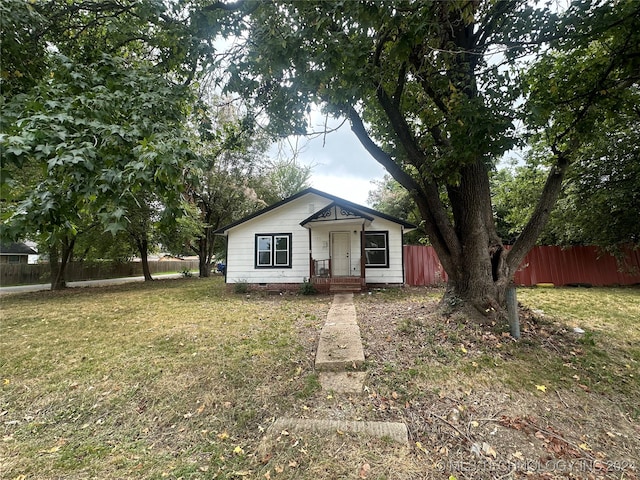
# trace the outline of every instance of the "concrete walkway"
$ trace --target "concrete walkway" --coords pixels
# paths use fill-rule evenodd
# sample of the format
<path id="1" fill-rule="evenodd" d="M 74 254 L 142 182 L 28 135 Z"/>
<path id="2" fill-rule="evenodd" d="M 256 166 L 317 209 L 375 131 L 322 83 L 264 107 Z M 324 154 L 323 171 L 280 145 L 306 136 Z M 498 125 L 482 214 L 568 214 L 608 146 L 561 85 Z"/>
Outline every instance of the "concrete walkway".
<path id="1" fill-rule="evenodd" d="M 366 375 L 366 372 L 359 371 L 364 363 L 364 355 L 359 327 L 357 323 L 356 313 L 352 293 L 335 295 L 324 326 L 321 331 L 315 361 L 315 367 L 319 374 L 319 379 L 323 389 L 343 393 L 361 393 Z"/>
<path id="2" fill-rule="evenodd" d="M 408 444 L 408 432 L 405 424 L 397 422 L 359 421 L 306 419 L 280 418 L 275 421 L 269 428 L 274 435 L 279 435 L 284 431 L 298 431 L 309 432 L 330 433 L 334 434 L 341 432 L 355 434 L 362 434 L 378 438 L 385 438 L 400 443 Z"/>
<path id="3" fill-rule="evenodd" d="M 343 371 L 350 368 L 355 369 L 359 368 L 364 363 L 364 356 L 359 328 L 357 323 L 355 307 L 353 303 L 353 293 L 346 294 L 336 294 L 329 310 L 325 324 L 321 332 L 315 363 L 316 370 L 323 371 Z"/>
<path id="4" fill-rule="evenodd" d="M 321 331 L 315 361 L 315 367 L 319 374 L 320 383 L 323 389 L 334 393 L 361 394 L 366 376 L 366 372 L 362 371 L 364 360 L 364 353 L 352 293 L 335 295 L 324 326 Z M 279 418 L 268 428 L 267 437 L 279 436 L 283 430 L 296 431 L 317 432 L 331 434 L 342 432 L 367 435 L 371 437 L 386 438 L 399 443 L 408 443 L 408 431 L 405 423 L 317 419 Z"/>

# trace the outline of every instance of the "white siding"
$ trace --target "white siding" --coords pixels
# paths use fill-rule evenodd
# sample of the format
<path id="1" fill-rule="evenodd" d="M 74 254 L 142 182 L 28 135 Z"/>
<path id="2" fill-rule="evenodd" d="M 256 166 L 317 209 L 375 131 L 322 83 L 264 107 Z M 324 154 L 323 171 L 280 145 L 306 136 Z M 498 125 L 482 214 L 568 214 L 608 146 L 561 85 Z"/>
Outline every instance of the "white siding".
<path id="1" fill-rule="evenodd" d="M 366 283 L 393 284 L 400 284 L 404 283 L 402 249 L 403 242 L 402 233 L 402 227 L 394 222 L 376 217 L 370 226 L 365 229 L 368 231 L 388 231 L 389 251 L 389 264 L 388 268 L 365 268 Z"/>
<path id="2" fill-rule="evenodd" d="M 300 283 L 309 278 L 309 230 L 299 223 L 332 202 L 327 198 L 310 193 L 232 228 L 228 231 L 227 264 L 227 283 Z M 368 231 L 387 231 L 389 244 L 389 266 L 385 268 L 365 268 L 366 283 L 393 284 L 404 283 L 403 272 L 402 245 L 402 227 L 394 222 L 377 217 L 364 229 Z M 314 260 L 330 259 L 330 232 L 349 232 L 351 240 L 351 275 L 360 276 L 360 264 L 362 219 L 355 219 L 326 225 L 311 224 L 312 246 L 312 256 Z M 287 234 L 292 234 L 291 247 L 292 268 L 255 268 L 255 234 Z"/>
<path id="3" fill-rule="evenodd" d="M 332 202 L 328 199 L 314 194 L 308 194 L 284 205 L 230 229 L 228 233 L 227 264 L 227 283 L 245 282 L 250 283 L 300 283 L 309 278 L 310 269 L 309 262 L 309 231 L 300 225 L 301 221 L 307 218 L 321 208 Z M 292 268 L 255 268 L 255 234 L 275 234 L 278 233 L 291 233 Z"/>

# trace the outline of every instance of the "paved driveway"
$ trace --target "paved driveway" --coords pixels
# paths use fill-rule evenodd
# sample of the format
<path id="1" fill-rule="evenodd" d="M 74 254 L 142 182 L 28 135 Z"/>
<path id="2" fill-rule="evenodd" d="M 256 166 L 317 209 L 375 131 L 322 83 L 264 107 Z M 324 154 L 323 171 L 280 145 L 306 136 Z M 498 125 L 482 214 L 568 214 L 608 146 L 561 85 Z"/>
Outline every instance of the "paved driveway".
<path id="1" fill-rule="evenodd" d="M 95 287 L 119 284 L 144 281 L 143 275 L 138 277 L 129 277 L 109 279 L 93 280 L 86 281 L 68 282 L 67 286 L 71 288 L 86 287 Z M 0 287 L 0 295 L 48 290 L 52 289 L 50 283 L 48 284 L 25 285 L 17 286 Z M 156 279 L 164 279 L 179 278 L 183 275 L 180 273 L 174 274 L 160 275 L 153 277 Z"/>

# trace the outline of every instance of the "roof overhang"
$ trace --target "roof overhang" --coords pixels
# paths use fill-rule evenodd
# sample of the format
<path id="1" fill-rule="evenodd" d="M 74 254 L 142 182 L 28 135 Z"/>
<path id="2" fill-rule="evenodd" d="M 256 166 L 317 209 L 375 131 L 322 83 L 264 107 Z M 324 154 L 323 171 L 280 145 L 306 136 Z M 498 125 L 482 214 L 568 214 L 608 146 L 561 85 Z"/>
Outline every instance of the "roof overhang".
<path id="1" fill-rule="evenodd" d="M 373 220 L 374 216 L 391 221 L 400 225 L 405 233 L 417 228 L 415 225 L 408 222 L 383 213 L 364 206 L 359 205 L 313 188 L 308 188 L 290 197 L 225 226 L 213 232 L 216 235 L 221 235 L 226 236 L 230 230 L 255 218 L 265 214 L 309 194 L 317 195 L 330 200 L 334 204 L 356 213 L 358 217 L 352 216 L 350 220 L 330 220 L 336 222 L 340 221 L 342 226 L 348 221 L 354 222 L 360 218 L 359 224 L 363 221 L 370 222 Z M 313 222 L 317 219 L 312 218 L 315 214 L 301 222 L 307 222 L 304 228 L 308 228 L 309 222 Z"/>

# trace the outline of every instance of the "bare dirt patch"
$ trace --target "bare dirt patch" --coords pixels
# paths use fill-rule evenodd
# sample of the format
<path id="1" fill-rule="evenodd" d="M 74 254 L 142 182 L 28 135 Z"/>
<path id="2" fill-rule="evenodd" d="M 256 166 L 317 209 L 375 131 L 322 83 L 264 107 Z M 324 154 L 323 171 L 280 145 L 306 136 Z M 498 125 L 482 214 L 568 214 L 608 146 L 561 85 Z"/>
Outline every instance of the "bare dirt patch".
<path id="1" fill-rule="evenodd" d="M 579 358 L 594 355 L 585 339 L 560 322 L 537 316 L 527 309 L 521 311 L 523 338 L 516 343 L 498 325 L 478 325 L 462 317 L 441 315 L 435 299 L 424 298 L 429 292 L 420 290 L 387 300 L 386 295 L 361 297 L 357 307 L 368 365 L 371 413 L 378 420 L 388 419 L 407 422 L 418 455 L 422 455 L 435 467 L 459 478 L 623 478 L 637 478 L 640 454 L 640 425 L 627 390 L 616 391 L 608 385 L 593 385 L 601 380 L 599 373 L 590 371 L 589 367 L 607 367 L 603 365 L 584 365 Z"/>
<path id="2" fill-rule="evenodd" d="M 411 440 L 408 447 L 338 433 L 320 438 L 287 432 L 266 447 L 268 460 L 261 472 L 274 474 L 274 465 L 281 465 L 307 451 L 305 474 L 322 465 L 328 478 L 342 475 L 346 478 L 384 478 L 407 479 L 437 478 L 476 479 L 520 478 L 543 479 L 639 478 L 640 431 L 633 375 L 638 375 L 637 365 L 627 358 L 634 353 L 617 351 L 615 344 L 600 338 L 595 346 L 590 337 L 574 333 L 572 327 L 559 320 L 521 308 L 522 339 L 516 343 L 502 325 L 481 325 L 456 315 L 443 315 L 437 307 L 441 290 L 405 289 L 356 296 L 355 301 L 364 346 L 367 377 L 364 394 L 342 394 L 316 389 L 292 406 L 292 415 L 302 418 L 390 421 L 407 423 Z M 312 362 L 321 320 L 314 325 L 298 323 L 308 362 Z M 629 369 L 620 362 L 632 362 Z"/>

